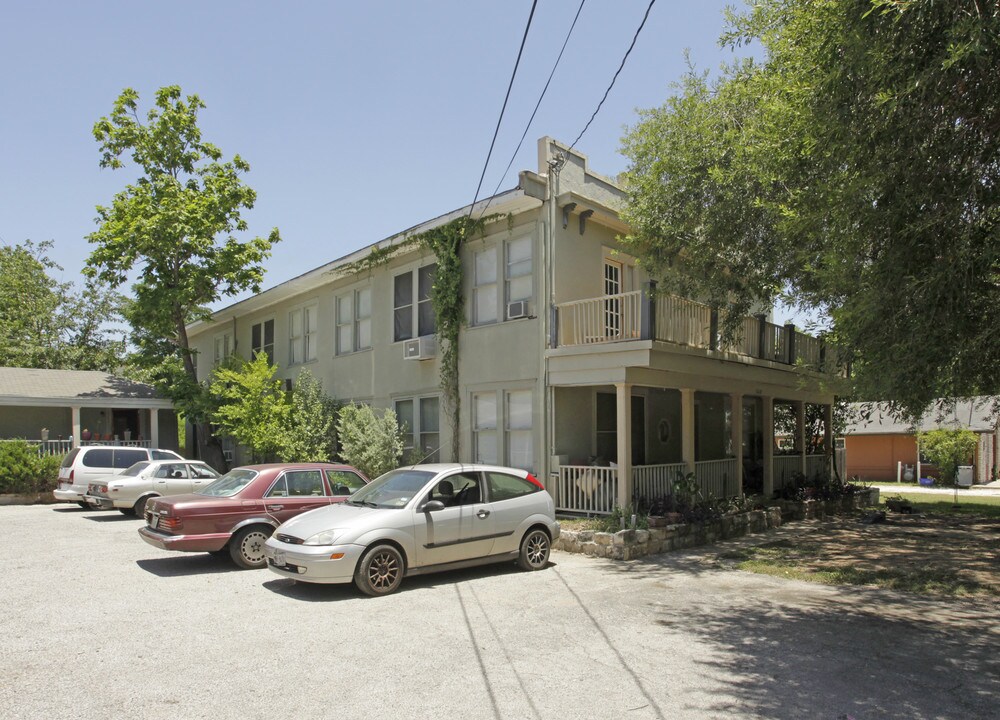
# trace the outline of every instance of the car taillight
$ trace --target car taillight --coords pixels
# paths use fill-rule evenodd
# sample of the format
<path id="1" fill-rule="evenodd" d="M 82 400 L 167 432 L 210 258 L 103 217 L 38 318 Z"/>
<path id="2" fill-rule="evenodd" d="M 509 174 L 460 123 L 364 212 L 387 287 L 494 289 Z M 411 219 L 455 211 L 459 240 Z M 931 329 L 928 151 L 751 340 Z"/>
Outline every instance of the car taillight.
<path id="1" fill-rule="evenodd" d="M 545 490 L 544 485 L 532 475 L 533 474 L 528 473 L 525 479 L 536 486 L 540 489 Z"/>
<path id="2" fill-rule="evenodd" d="M 161 516 L 159 520 L 158 527 L 165 530 L 176 530 L 180 528 L 182 524 L 180 518 L 172 517 L 165 517 Z"/>
<path id="3" fill-rule="evenodd" d="M 69 474 L 69 480 L 71 485 L 74 479 L 75 469 L 71 469 L 70 473 Z"/>

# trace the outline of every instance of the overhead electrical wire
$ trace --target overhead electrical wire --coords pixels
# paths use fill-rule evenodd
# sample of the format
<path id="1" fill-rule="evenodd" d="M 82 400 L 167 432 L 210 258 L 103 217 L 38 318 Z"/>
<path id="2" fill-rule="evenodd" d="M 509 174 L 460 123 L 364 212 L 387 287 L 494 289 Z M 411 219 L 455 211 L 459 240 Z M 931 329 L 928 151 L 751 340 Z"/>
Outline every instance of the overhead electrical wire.
<path id="1" fill-rule="evenodd" d="M 583 136 L 597 115 L 608 96 L 625 64 L 647 20 L 651 10 L 657 0 L 651 0 L 647 8 L 641 23 L 637 29 L 630 45 L 625 53 L 618 69 L 615 73 L 609 86 L 590 119 L 577 137 L 569 147 L 569 151 L 573 149 Z"/>
<path id="2" fill-rule="evenodd" d="M 581 0 L 580 4 L 550 73 L 522 135 L 512 155 L 510 160 L 487 203 L 479 215 L 484 215 L 511 168 L 521 148 L 534 119 L 547 91 L 565 50 L 586 1 Z"/>
<path id="3" fill-rule="evenodd" d="M 470 207 L 469 217 L 471 218 L 475 204 L 478 199 L 482 185 L 495 144 L 499 130 L 517 72 L 538 0 L 533 0 L 531 10 L 526 25 L 517 57 L 500 114 L 498 118 L 496 126 L 489 150 L 481 175 L 474 199 Z"/>

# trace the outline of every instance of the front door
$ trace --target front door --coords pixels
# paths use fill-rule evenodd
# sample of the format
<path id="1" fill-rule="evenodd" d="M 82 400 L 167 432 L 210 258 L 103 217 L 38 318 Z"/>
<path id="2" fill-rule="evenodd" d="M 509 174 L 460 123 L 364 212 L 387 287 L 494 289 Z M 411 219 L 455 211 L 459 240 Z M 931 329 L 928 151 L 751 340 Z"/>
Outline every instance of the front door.
<path id="1" fill-rule="evenodd" d="M 183 494 L 192 492 L 192 484 L 187 463 L 164 463 L 157 468 L 154 474 L 153 486 L 155 491 L 164 496 Z"/>
<path id="2" fill-rule="evenodd" d="M 421 566 L 454 562 L 487 555 L 492 551 L 495 519 L 483 499 L 482 477 L 479 472 L 459 472 L 448 476 L 436 483 L 422 502 L 436 499 L 445 505 L 444 509 L 431 512 L 418 512 L 416 522 L 419 530 L 417 548 Z"/>
<path id="3" fill-rule="evenodd" d="M 326 493 L 322 471 L 318 469 L 306 470 L 289 470 L 279 477 L 265 495 L 264 500 L 266 512 L 280 524 L 305 511 L 330 504 L 331 499 Z"/>

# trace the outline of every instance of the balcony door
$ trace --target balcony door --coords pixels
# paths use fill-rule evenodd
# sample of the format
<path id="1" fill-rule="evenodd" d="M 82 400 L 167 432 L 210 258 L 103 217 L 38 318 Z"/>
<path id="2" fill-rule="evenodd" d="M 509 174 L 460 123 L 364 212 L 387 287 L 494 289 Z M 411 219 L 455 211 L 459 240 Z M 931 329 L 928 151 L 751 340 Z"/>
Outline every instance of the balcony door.
<path id="1" fill-rule="evenodd" d="M 623 291 L 623 264 L 619 262 L 605 259 L 604 264 L 604 294 L 606 298 L 604 302 L 604 331 L 605 337 L 620 337 L 622 328 L 622 307 L 620 295 Z"/>

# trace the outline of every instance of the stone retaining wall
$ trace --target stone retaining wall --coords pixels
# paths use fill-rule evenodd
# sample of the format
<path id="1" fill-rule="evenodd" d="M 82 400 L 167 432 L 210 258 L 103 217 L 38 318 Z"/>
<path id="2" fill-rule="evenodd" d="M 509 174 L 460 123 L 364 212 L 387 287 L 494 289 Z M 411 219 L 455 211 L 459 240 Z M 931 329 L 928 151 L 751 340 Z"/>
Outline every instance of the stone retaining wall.
<path id="1" fill-rule="evenodd" d="M 54 497 L 52 491 L 47 492 L 19 494 L 0 494 L 0 506 L 9 505 L 53 504 L 59 502 Z"/>
<path id="2" fill-rule="evenodd" d="M 878 490 L 874 489 L 874 495 L 849 496 L 839 500 L 825 501 L 780 501 L 768 508 L 726 517 L 701 525 L 683 524 L 652 527 L 648 530 L 628 529 L 613 533 L 588 530 L 579 531 L 563 530 L 553 547 L 559 550 L 619 560 L 631 560 L 654 554 L 689 548 L 766 531 L 790 520 L 813 519 L 846 512 L 878 502 Z"/>

